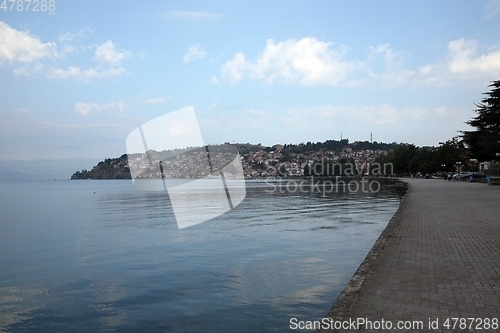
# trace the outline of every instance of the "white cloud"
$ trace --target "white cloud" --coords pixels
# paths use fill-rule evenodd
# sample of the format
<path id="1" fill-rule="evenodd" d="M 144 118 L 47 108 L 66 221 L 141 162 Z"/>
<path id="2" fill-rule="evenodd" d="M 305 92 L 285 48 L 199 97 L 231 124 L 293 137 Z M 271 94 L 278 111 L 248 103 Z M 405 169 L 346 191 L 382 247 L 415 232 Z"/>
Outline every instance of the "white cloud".
<path id="1" fill-rule="evenodd" d="M 184 55 L 183 60 L 184 63 L 188 63 L 195 60 L 205 58 L 206 54 L 204 49 L 197 43 L 196 43 L 192 45 L 191 45 L 188 50 L 186 54 Z"/>
<path id="2" fill-rule="evenodd" d="M 184 20 L 197 20 L 218 19 L 223 17 L 222 15 L 214 13 L 195 11 L 178 11 L 174 10 L 172 11 L 168 11 L 161 13 L 161 16 L 167 19 Z"/>
<path id="3" fill-rule="evenodd" d="M 39 63 L 35 63 L 34 65 L 27 65 L 17 68 L 13 70 L 14 75 L 20 77 L 28 77 L 32 75 L 32 74 L 39 73 L 43 71 L 44 67 L 43 65 Z"/>
<path id="4" fill-rule="evenodd" d="M 485 7 L 486 13 L 487 11 L 486 18 L 491 18 L 496 16 L 500 14 L 500 0 L 489 0 Z"/>
<path id="5" fill-rule="evenodd" d="M 216 75 L 213 75 L 211 79 L 210 78 L 210 83 L 215 84 L 217 84 L 219 81 Z"/>
<path id="6" fill-rule="evenodd" d="M 370 86 L 388 88 L 408 86 L 435 85 L 439 86 L 452 84 L 460 80 L 478 79 L 485 80 L 492 80 L 492 73 L 500 73 L 500 50 L 498 46 L 485 47 L 480 49 L 475 41 L 462 39 L 450 41 L 448 45 L 448 52 L 433 63 L 425 63 L 413 68 L 405 67 L 406 53 L 392 48 L 390 44 L 383 44 L 369 47 L 367 60 L 361 61 L 345 60 L 346 47 L 338 47 L 334 48 L 332 43 L 323 42 L 313 37 L 307 37 L 299 40 L 289 39 L 282 42 L 276 42 L 268 40 L 265 48 L 254 61 L 250 61 L 242 52 L 236 53 L 231 60 L 227 61 L 222 65 L 220 78 L 231 84 L 236 84 L 246 77 L 262 80 L 266 84 L 277 82 L 298 83 L 303 86 L 318 85 L 343 85 L 349 87 Z M 214 75 L 211 80 L 212 84 L 219 82 L 219 78 Z"/>
<path id="7" fill-rule="evenodd" d="M 39 73 L 43 73 L 50 79 L 74 79 L 80 81 L 89 81 L 95 79 L 113 78 L 124 74 L 127 71 L 121 66 L 121 62 L 126 58 L 127 53 L 123 51 L 119 51 L 110 40 L 98 46 L 94 54 L 94 60 L 104 67 L 93 67 L 85 70 L 75 66 L 70 66 L 66 69 L 58 68 L 48 68 L 41 63 L 41 60 L 50 58 L 54 59 L 58 59 L 70 53 L 78 51 L 89 51 L 88 47 L 78 46 L 67 44 L 75 40 L 83 38 L 88 34 L 93 32 L 90 28 L 86 28 L 75 33 L 66 33 L 59 37 L 59 48 L 55 42 L 42 43 L 38 38 L 31 35 L 27 32 L 19 31 L 0 21 L 0 66 L 9 63 L 23 63 L 24 65 L 13 70 L 14 75 L 20 77 L 27 77 L 33 74 Z"/>
<path id="8" fill-rule="evenodd" d="M 357 81 L 353 81 L 349 86 L 355 86 L 368 84 L 386 87 L 404 85 L 411 81 L 413 84 L 415 72 L 404 67 L 405 56 L 404 52 L 394 50 L 389 44 L 382 44 L 384 45 L 370 46 L 369 49 L 369 53 L 367 69 L 368 76 L 363 79 Z M 382 58 L 382 62 L 378 60 Z"/>
<path id="9" fill-rule="evenodd" d="M 140 103 L 143 104 L 150 104 L 154 105 L 158 104 L 162 104 L 166 103 L 166 102 L 168 98 L 160 97 L 156 98 L 150 98 Z"/>
<path id="10" fill-rule="evenodd" d="M 166 97 L 149 97 L 149 93 L 141 93 L 140 95 L 136 97 L 135 104 L 138 105 L 146 105 L 144 104 L 151 105 L 157 105 L 166 103 L 169 100 L 174 99 L 170 96 Z"/>
<path id="11" fill-rule="evenodd" d="M 222 67 L 222 78 L 227 79 L 232 84 L 237 84 L 241 79 L 249 66 L 245 61 L 245 57 L 243 53 L 236 53 L 233 58 L 233 59 L 225 63 Z"/>
<path id="12" fill-rule="evenodd" d="M 94 67 L 87 69 L 81 69 L 80 67 L 70 66 L 66 69 L 58 68 L 52 68 L 48 70 L 46 75 L 50 79 L 72 79 L 86 82 L 97 79 L 101 79 L 112 78 L 120 76 L 127 72 L 125 68 L 121 66 L 121 62 L 125 59 L 127 53 L 123 51 L 118 51 L 112 41 L 108 39 L 108 41 L 98 46 L 94 53 L 94 60 L 102 66 Z"/>
<path id="13" fill-rule="evenodd" d="M 267 83 L 271 83 L 276 80 L 282 80 L 286 82 L 298 82 L 302 85 L 334 85 L 344 81 L 347 74 L 363 67 L 364 63 L 355 61 L 351 62 L 342 60 L 346 52 L 346 47 L 333 48 L 333 43 L 324 42 L 312 37 L 306 37 L 299 40 L 293 39 L 288 39 L 282 42 L 276 42 L 271 39 L 267 40 L 264 50 L 254 62 L 246 61 L 244 53 L 236 53 L 233 58 L 222 66 L 222 77 L 227 79 L 231 84 L 237 84 L 246 73 L 253 78 L 260 79 Z"/>
<path id="14" fill-rule="evenodd" d="M 64 35 L 59 36 L 58 40 L 62 43 L 68 43 L 76 41 L 83 39 L 88 35 L 93 35 L 94 33 L 93 29 L 91 27 L 87 27 L 85 28 L 80 30 L 73 33 L 68 32 L 63 34 Z"/>
<path id="15" fill-rule="evenodd" d="M 65 55 L 76 52 L 77 50 L 77 48 L 71 45 L 63 45 L 62 47 L 61 54 L 65 56 Z"/>
<path id="16" fill-rule="evenodd" d="M 409 69 L 404 67 L 405 56 L 403 52 L 393 50 L 389 44 L 369 47 L 368 76 L 359 80 L 348 81 L 347 85 L 353 86 L 366 85 L 381 87 L 432 85 L 442 86 L 452 84 L 460 80 L 478 79 L 485 80 L 492 80 L 491 74 L 500 72 L 500 51 L 497 46 L 483 48 L 490 51 L 480 54 L 478 45 L 475 41 L 462 39 L 453 40 L 448 43 L 448 53 L 434 63 L 422 65 L 415 69 Z M 378 63 L 378 59 L 383 59 L 383 64 Z"/>
<path id="17" fill-rule="evenodd" d="M 85 117 L 86 116 L 91 112 L 102 111 L 108 111 L 115 110 L 122 111 L 125 109 L 125 105 L 123 101 L 116 101 L 118 102 L 113 102 L 101 104 L 97 103 L 90 103 L 76 102 L 74 106 L 75 111 Z"/>
<path id="18" fill-rule="evenodd" d="M 90 27 L 86 27 L 86 28 L 79 30 L 75 32 L 67 32 L 63 34 L 58 37 L 58 43 L 59 55 L 63 57 L 69 54 L 74 53 L 85 52 L 93 49 L 93 46 L 85 45 L 79 43 L 83 40 L 89 35 L 93 35 L 94 31 Z"/>
<path id="19" fill-rule="evenodd" d="M 111 40 L 108 41 L 101 45 L 96 48 L 94 60 L 102 64 L 113 66 L 119 66 L 121 62 L 125 57 L 125 52 L 119 52 L 115 47 L 115 46 Z"/>
<path id="20" fill-rule="evenodd" d="M 214 58 L 210 58 L 209 60 L 211 63 L 215 63 L 219 61 L 223 56 L 224 55 L 224 51 L 226 51 L 228 47 L 226 47 L 222 52 L 218 54 L 218 56 Z"/>
<path id="21" fill-rule="evenodd" d="M 45 58 L 53 57 L 57 55 L 56 48 L 56 44 L 53 42 L 43 43 L 37 38 L 32 36 L 27 32 L 19 31 L 0 21 L 0 66 L 7 62 L 10 63 L 14 62 L 29 63 Z"/>
<path id="22" fill-rule="evenodd" d="M 420 70 L 418 70 L 420 74 L 425 75 L 426 75 L 430 74 L 433 69 L 433 66 L 429 65 L 425 65 L 427 66 L 423 66 L 418 69 Z"/>
<path id="23" fill-rule="evenodd" d="M 66 79 L 74 77 L 81 76 L 82 72 L 80 68 L 72 66 L 71 66 L 66 70 L 65 70 L 58 68 L 50 69 L 52 70 L 48 73 L 48 77 L 51 79 Z"/>
<path id="24" fill-rule="evenodd" d="M 66 70 L 59 68 L 52 68 L 47 74 L 48 79 L 74 79 L 78 81 L 83 81 L 87 82 L 93 79 L 101 79 L 117 77 L 122 75 L 127 72 L 123 67 L 115 68 L 102 69 L 98 67 L 85 70 L 79 68 L 74 66 L 70 66 Z"/>
<path id="25" fill-rule="evenodd" d="M 370 84 L 374 86 L 383 87 L 388 87 L 401 86 L 409 84 L 413 84 L 420 83 L 413 79 L 416 72 L 402 68 L 396 70 L 392 69 L 385 70 L 378 74 L 371 72 L 369 72 L 370 78 L 362 82 L 364 84 Z"/>
<path id="26" fill-rule="evenodd" d="M 374 62 L 380 53 L 382 54 L 386 67 L 392 68 L 397 67 L 402 67 L 404 60 L 404 53 L 400 51 L 397 51 L 390 47 L 390 44 L 382 44 L 384 45 L 372 46 L 369 47 L 369 61 Z"/>
<path id="27" fill-rule="evenodd" d="M 217 109 L 218 105 L 218 102 L 217 101 L 215 102 L 211 105 L 208 107 L 208 111 L 211 111 Z"/>
<path id="28" fill-rule="evenodd" d="M 468 76 L 475 77 L 485 74 L 498 73 L 500 70 L 500 50 L 495 50 L 485 54 L 477 55 L 477 43 L 472 40 L 466 40 L 462 38 L 457 40 L 450 41 L 448 45 L 450 59 L 448 65 L 449 71 L 453 74 L 460 74 Z"/>

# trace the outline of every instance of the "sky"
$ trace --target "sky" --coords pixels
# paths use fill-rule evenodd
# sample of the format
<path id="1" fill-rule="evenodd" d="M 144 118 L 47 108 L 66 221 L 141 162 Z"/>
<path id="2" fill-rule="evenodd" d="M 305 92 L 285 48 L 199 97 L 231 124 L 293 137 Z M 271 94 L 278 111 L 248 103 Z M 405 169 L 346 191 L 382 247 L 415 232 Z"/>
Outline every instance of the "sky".
<path id="1" fill-rule="evenodd" d="M 89 157 L 118 157 L 126 152 L 126 137 L 141 124 L 171 112 L 190 106 L 195 110 L 203 139 L 207 145 L 227 142 L 273 144 L 312 142 L 348 138 L 350 142 L 370 140 L 371 132 L 374 141 L 411 143 L 421 146 L 436 146 L 470 128 L 464 122 L 474 116 L 475 103 L 480 102 L 492 81 L 500 79 L 500 1 L 384 1 L 84 1 L 26 1 L 0 1 L 0 161 Z"/>

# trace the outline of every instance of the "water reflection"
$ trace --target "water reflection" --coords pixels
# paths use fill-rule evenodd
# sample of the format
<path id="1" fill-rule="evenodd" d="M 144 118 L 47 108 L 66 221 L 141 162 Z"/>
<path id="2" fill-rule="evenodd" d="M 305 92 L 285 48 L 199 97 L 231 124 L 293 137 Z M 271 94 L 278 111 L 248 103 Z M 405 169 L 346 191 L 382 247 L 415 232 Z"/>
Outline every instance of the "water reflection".
<path id="1" fill-rule="evenodd" d="M 22 325 L 24 321 L 31 319 L 31 313 L 44 308 L 46 304 L 47 294 L 47 290 L 34 288 L 35 287 L 25 287 L 21 288 L 17 287 L 4 287 L 0 289 L 0 330 L 3 332 L 7 332 L 6 328 L 10 326 L 11 327 L 15 325 Z"/>
<path id="2" fill-rule="evenodd" d="M 26 210 L 24 205 L 3 192 L 1 199 L 13 209 L 0 211 L 3 234 L 0 238 L 0 328 L 6 332 L 87 332 L 122 331 L 285 332 L 291 316 L 314 319 L 324 316 L 398 206 L 397 194 L 388 186 L 378 193 L 333 193 L 325 198 L 314 193 L 267 193 L 268 184 L 262 181 L 247 182 L 247 197 L 236 209 L 209 221 L 186 229 L 178 230 L 166 193 L 136 191 L 129 182 L 113 181 L 92 182 L 66 182 L 19 186 L 12 186 L 11 190 L 33 202 L 34 210 Z"/>

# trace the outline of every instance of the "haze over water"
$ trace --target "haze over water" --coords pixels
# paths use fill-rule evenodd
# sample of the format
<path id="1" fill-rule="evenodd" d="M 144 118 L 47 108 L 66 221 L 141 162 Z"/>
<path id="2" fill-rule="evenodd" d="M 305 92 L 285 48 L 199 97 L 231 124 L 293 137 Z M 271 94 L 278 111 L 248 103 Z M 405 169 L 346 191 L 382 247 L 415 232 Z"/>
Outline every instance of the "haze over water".
<path id="1" fill-rule="evenodd" d="M 394 187 L 385 184 L 379 193 L 333 193 L 323 196 L 319 193 L 280 193 L 264 181 L 247 181 L 247 195 L 243 203 L 230 212 L 207 222 L 179 230 L 166 193 L 136 191 L 130 181 L 5 181 L 0 184 L 0 332 L 287 332 L 291 316 L 303 320 L 319 320 L 326 314 L 398 207 L 399 199 Z"/>

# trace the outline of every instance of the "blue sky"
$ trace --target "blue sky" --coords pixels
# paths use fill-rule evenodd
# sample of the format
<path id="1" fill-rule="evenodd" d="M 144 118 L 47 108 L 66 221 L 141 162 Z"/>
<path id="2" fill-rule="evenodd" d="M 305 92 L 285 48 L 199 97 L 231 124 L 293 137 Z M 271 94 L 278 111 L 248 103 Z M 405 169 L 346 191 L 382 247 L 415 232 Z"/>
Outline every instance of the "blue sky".
<path id="1" fill-rule="evenodd" d="M 490 81 L 500 79 L 500 1 L 248 1 L 55 1 L 55 11 L 17 11 L 8 0 L 0 13 L 0 160 L 54 159 L 76 157 L 117 157 L 126 152 L 125 142 L 127 135 L 142 123 L 187 106 L 194 106 L 205 143 L 246 142 L 263 144 L 313 142 L 340 138 L 340 133 L 351 141 L 369 140 L 371 132 L 375 141 L 437 145 L 467 128 L 464 122 L 474 116 L 474 103 L 480 101 Z"/>

